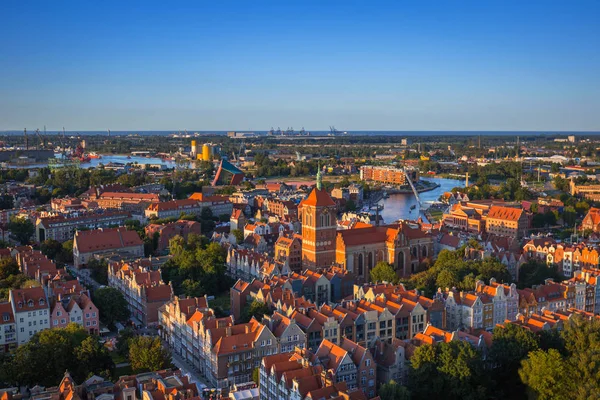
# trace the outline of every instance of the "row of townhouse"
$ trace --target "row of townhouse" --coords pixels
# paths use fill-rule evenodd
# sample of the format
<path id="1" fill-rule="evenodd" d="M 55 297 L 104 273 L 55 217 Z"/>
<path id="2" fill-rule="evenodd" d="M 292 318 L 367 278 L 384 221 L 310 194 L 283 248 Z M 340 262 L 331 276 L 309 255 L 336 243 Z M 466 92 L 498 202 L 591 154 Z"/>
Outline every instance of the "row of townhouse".
<path id="1" fill-rule="evenodd" d="M 113 382 L 97 375 L 93 375 L 83 382 L 76 384 L 69 371 L 65 371 L 63 378 L 57 386 L 45 387 L 38 385 L 34 387 L 25 389 L 30 395 L 29 399 L 34 400 L 48 399 L 55 400 L 64 400 L 68 399 L 77 400 L 181 400 L 199 400 L 201 395 L 196 384 L 190 381 L 190 377 L 186 375 L 180 370 L 166 370 L 146 372 L 135 375 L 123 375 Z M 8 389 L 0 393 L 0 400 L 21 400 L 25 398 L 16 390 Z"/>
<path id="2" fill-rule="evenodd" d="M 55 263 L 46 257 L 40 250 L 35 250 L 30 246 L 20 246 L 13 249 L 11 252 L 16 260 L 22 273 L 26 275 L 30 278 L 42 282 L 47 277 L 56 275 L 58 271 Z"/>
<path id="3" fill-rule="evenodd" d="M 328 304 L 334 302 L 338 302 L 352 294 L 354 283 L 352 277 L 346 270 L 334 266 L 322 271 L 305 270 L 300 274 L 293 272 L 288 272 L 284 267 L 276 268 L 279 264 L 265 261 L 263 263 L 265 273 L 261 280 L 255 279 L 248 281 L 239 279 L 230 291 L 232 313 L 236 319 L 240 318 L 241 312 L 245 306 L 255 299 L 274 307 L 277 300 L 281 299 L 281 291 L 277 295 L 268 297 L 270 292 L 278 288 L 292 292 L 297 297 L 303 297 L 307 300 L 317 304 Z M 247 264 L 254 265 L 260 263 L 261 258 L 255 253 L 239 253 L 235 252 L 228 255 L 231 264 L 239 262 L 233 261 L 236 257 L 230 257 L 231 254 L 241 254 L 242 266 Z M 289 273 L 285 274 L 281 272 L 281 268 Z"/>
<path id="4" fill-rule="evenodd" d="M 448 331 L 435 327 L 431 324 L 427 324 L 422 332 L 416 334 L 413 338 L 404 340 L 394 339 L 390 342 L 385 341 L 380 339 L 376 339 L 369 348 L 377 366 L 377 376 L 380 384 L 393 380 L 399 383 L 406 385 L 408 381 L 410 365 L 410 359 L 416 348 L 424 344 L 433 345 L 440 343 L 448 343 L 454 341 L 461 341 L 466 342 L 486 355 L 492 342 L 492 337 L 491 333 L 484 331 L 471 334 L 462 330 Z"/>
<path id="5" fill-rule="evenodd" d="M 48 239 L 52 239 L 61 242 L 73 239 L 76 231 L 82 229 L 90 229 L 107 228 L 113 226 L 122 226 L 131 215 L 127 212 L 105 212 L 103 213 L 89 213 L 76 216 L 67 216 L 61 215 L 49 217 L 38 217 L 35 223 L 35 231 L 36 241 L 40 243 Z"/>
<path id="6" fill-rule="evenodd" d="M 25 343 L 36 333 L 45 329 L 63 327 L 70 323 L 77 323 L 93 334 L 99 332 L 100 325 L 98 309 L 91 300 L 89 292 L 81 286 L 77 280 L 73 280 L 63 269 L 57 269 L 55 264 L 39 251 L 33 249 L 29 246 L 21 246 L 9 250 L 15 257 L 22 273 L 39 282 L 41 286 L 10 291 L 8 302 L 1 303 L 3 331 L 0 335 L 0 346 L 5 350 L 9 350 L 14 347 Z"/>
<path id="7" fill-rule="evenodd" d="M 370 399 L 375 398 L 377 389 L 377 367 L 369 350 L 349 340 L 345 339 L 337 345 L 325 339 L 316 351 L 312 352 L 297 348 L 290 352 L 265 357 L 261 362 L 259 372 L 259 396 L 260 400 L 281 399 L 338 398 L 340 390 L 347 393 L 347 397 L 341 398 L 364 399 Z"/>
<path id="8" fill-rule="evenodd" d="M 174 352 L 182 356 L 189 362 L 216 388 L 225 388 L 251 382 L 253 370 L 258 367 L 263 357 L 274 354 L 278 354 L 280 346 L 277 339 L 268 327 L 254 319 L 247 323 L 234 325 L 232 317 L 216 318 L 213 312 L 207 306 L 205 298 L 195 299 L 182 299 L 175 297 L 172 301 L 161 307 L 159 311 L 159 324 L 161 337 L 167 342 Z"/>
<path id="9" fill-rule="evenodd" d="M 596 314 L 573 308 L 566 310 L 551 311 L 545 308 L 543 308 L 539 313 L 535 313 L 528 316 L 519 314 L 515 320 L 511 321 L 506 320 L 504 324 L 498 326 L 504 326 L 507 324 L 511 324 L 516 325 L 536 333 L 553 329 L 561 331 L 560 330 L 564 329 L 564 325 L 572 318 L 577 315 L 589 320 L 596 319 L 600 319 L 600 316 Z"/>
<path id="10" fill-rule="evenodd" d="M 145 259 L 139 259 L 132 262 L 119 261 L 109 263 L 108 268 L 108 285 L 120 291 L 127 302 L 132 318 L 136 319 L 144 326 L 153 326 L 158 324 L 158 311 L 161 306 L 171 300 L 173 293 L 172 287 L 163 282 L 160 269 L 155 271 L 151 270 L 151 260 Z"/>
<path id="11" fill-rule="evenodd" d="M 323 339 L 338 345 L 345 337 L 363 346 L 368 346 L 378 338 L 387 342 L 397 339 L 410 339 L 423 330 L 425 326 L 433 321 L 442 327 L 445 320 L 443 303 L 419 296 L 409 291 L 402 294 L 394 293 L 380 294 L 371 301 L 364 299 L 344 302 L 338 305 L 323 304 L 319 307 L 313 303 L 306 301 L 289 305 L 278 302 L 276 306 L 279 310 L 274 313 L 272 318 L 285 321 L 286 331 L 281 328 L 281 339 L 276 324 L 274 332 L 282 344 L 282 352 L 294 347 L 305 348 L 315 351 Z M 293 336 L 287 330 L 294 332 Z"/>
<path id="12" fill-rule="evenodd" d="M 543 285 L 536 285 L 531 288 L 526 288 L 518 291 L 519 295 L 519 313 L 526 316 L 541 312 L 543 308 L 552 311 L 566 310 L 570 308 L 585 310 L 585 303 L 586 283 L 581 281 L 567 281 L 563 283 L 556 283 L 551 279 L 547 279 Z"/>
<path id="13" fill-rule="evenodd" d="M 532 258 L 545 262 L 549 265 L 557 266 L 558 270 L 567 278 L 573 277 L 575 273 L 583 268 L 598 268 L 600 265 L 600 250 L 595 243 L 579 243 L 572 245 L 566 245 L 557 243 L 552 239 L 542 238 L 532 239 L 523 246 L 523 253 Z"/>
<path id="14" fill-rule="evenodd" d="M 224 215 L 231 216 L 233 209 L 233 205 L 226 196 L 206 196 L 201 193 L 194 193 L 188 199 L 167 201 L 150 204 L 145 211 L 145 218 L 156 218 L 160 219 L 181 216 L 182 214 L 199 216 L 206 207 L 211 211 L 213 216 L 219 216 Z"/>
<path id="15" fill-rule="evenodd" d="M 446 325 L 448 329 L 453 330 L 465 328 L 491 330 L 498 324 L 508 319 L 514 319 L 518 311 L 520 296 L 515 284 L 507 285 L 498 283 L 492 278 L 489 285 L 485 285 L 482 281 L 478 281 L 474 292 L 457 291 L 456 289 L 447 289 L 443 292 L 440 287 L 434 298 L 444 301 L 446 314 Z"/>
<path id="16" fill-rule="evenodd" d="M 51 306 L 51 328 L 61 328 L 65 327 L 70 323 L 76 323 L 82 326 L 91 334 L 99 334 L 100 330 L 99 310 L 92 300 L 89 291 L 81 285 L 79 281 L 60 271 L 55 276 L 46 278 L 42 283 L 44 287 Z"/>

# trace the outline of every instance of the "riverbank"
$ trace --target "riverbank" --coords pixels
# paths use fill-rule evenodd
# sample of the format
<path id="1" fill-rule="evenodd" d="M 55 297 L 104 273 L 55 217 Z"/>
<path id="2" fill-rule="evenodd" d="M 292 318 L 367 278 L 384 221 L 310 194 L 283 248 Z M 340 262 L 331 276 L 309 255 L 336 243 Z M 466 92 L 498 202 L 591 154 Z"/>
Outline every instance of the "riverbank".
<path id="1" fill-rule="evenodd" d="M 416 220 L 420 215 L 427 217 L 424 213 L 418 213 L 420 207 L 412 191 L 404 193 L 390 194 L 389 198 L 383 199 L 378 203 L 384 205 L 384 209 L 379 214 L 383 216 L 385 223 L 391 223 L 400 219 L 409 219 Z M 424 192 L 419 196 L 422 203 L 437 201 L 444 192 L 449 191 L 453 188 L 461 185 L 463 182 L 458 180 L 424 177 L 423 176 L 422 181 L 426 181 L 432 184 L 431 189 Z M 416 208 L 411 211 L 413 204 Z M 435 215 L 431 216 L 435 219 Z"/>

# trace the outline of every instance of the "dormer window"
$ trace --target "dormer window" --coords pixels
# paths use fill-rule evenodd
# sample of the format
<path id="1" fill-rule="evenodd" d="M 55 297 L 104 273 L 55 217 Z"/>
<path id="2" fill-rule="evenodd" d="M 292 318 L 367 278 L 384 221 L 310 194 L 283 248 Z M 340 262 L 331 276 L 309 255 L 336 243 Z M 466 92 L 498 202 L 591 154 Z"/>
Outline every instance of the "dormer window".
<path id="1" fill-rule="evenodd" d="M 45 303 L 45 301 L 42 297 L 39 301 L 39 305 L 44 305 Z"/>
<path id="2" fill-rule="evenodd" d="M 22 308 L 23 304 L 20 300 L 18 303 L 18 307 L 21 308 Z"/>
<path id="3" fill-rule="evenodd" d="M 29 300 L 28 302 L 28 306 L 31 307 L 33 307 L 34 303 L 33 300 Z"/>

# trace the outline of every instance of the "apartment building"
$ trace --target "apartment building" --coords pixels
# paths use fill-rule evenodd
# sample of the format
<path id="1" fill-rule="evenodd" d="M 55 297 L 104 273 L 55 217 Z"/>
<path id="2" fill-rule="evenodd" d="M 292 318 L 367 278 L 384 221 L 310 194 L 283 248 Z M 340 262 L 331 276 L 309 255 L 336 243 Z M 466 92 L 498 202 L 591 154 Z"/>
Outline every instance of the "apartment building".
<path id="1" fill-rule="evenodd" d="M 33 287 L 25 289 L 14 289 L 9 291 L 9 300 L 16 325 L 17 340 L 17 344 L 21 345 L 29 341 L 34 334 L 43 330 L 50 328 L 50 310 L 46 293 L 42 287 Z"/>
<path id="2" fill-rule="evenodd" d="M 259 372 L 259 396 L 260 400 L 282 399 L 290 399 L 293 395 L 294 383 L 297 383 L 296 392 L 305 393 L 316 384 L 322 382 L 321 378 L 323 371 L 322 365 L 312 365 L 318 362 L 312 354 L 296 349 L 293 351 L 264 357 L 261 362 Z"/>
<path id="3" fill-rule="evenodd" d="M 335 382 L 345 382 L 349 391 L 360 390 L 369 398 L 373 398 L 376 394 L 377 374 L 376 365 L 369 350 L 345 338 L 337 345 L 328 340 L 324 340 L 316 351 L 315 355 L 323 365 L 324 369 L 331 371 Z"/>
<path id="4" fill-rule="evenodd" d="M 211 211 L 213 216 L 217 217 L 224 216 L 230 216 L 233 211 L 233 205 L 227 196 L 216 195 L 208 196 L 202 193 L 198 192 L 190 195 L 189 199 L 199 202 L 201 208 L 208 207 Z"/>
<path id="5" fill-rule="evenodd" d="M 50 317 L 50 324 L 52 328 L 64 328 L 70 323 L 77 323 L 87 330 L 91 334 L 99 335 L 100 329 L 99 311 L 86 292 L 79 294 L 73 294 L 66 296 L 58 294 L 55 299 L 51 300 Z"/>
<path id="6" fill-rule="evenodd" d="M 271 214 L 277 215 L 282 219 L 290 220 L 294 220 L 298 218 L 298 205 L 291 201 L 288 201 L 275 198 L 269 198 L 264 201 L 263 207 Z"/>
<path id="7" fill-rule="evenodd" d="M 491 298 L 493 305 L 493 325 L 501 324 L 506 320 L 514 320 L 518 314 L 519 298 L 516 286 L 514 283 L 510 285 L 498 284 L 494 278 L 490 278 L 490 285 L 485 285 L 483 281 L 477 281 L 476 284 L 475 292 L 484 294 Z"/>
<path id="8" fill-rule="evenodd" d="M 148 224 L 144 229 L 147 237 L 154 238 L 154 235 L 158 235 L 157 251 L 161 252 L 168 249 L 169 241 L 174 237 L 178 235 L 186 239 L 189 234 L 192 233 L 200 235 L 201 233 L 201 223 L 194 221 L 181 220 L 174 222 L 160 225 L 158 224 Z"/>
<path id="9" fill-rule="evenodd" d="M 529 228 L 530 226 L 530 222 L 529 218 L 523 209 L 494 205 L 490 209 L 486 217 L 486 230 L 488 234 L 510 237 L 516 239 L 521 239 Z"/>
<path id="10" fill-rule="evenodd" d="M 12 307 L 10 302 L 3 303 L 0 303 L 0 354 L 12 351 L 16 348 L 18 343 L 17 336 L 17 328 Z"/>
<path id="11" fill-rule="evenodd" d="M 307 345 L 307 337 L 305 333 L 294 319 L 290 318 L 278 311 L 276 311 L 270 316 L 264 315 L 263 323 L 268 326 L 271 331 L 277 339 L 279 353 L 285 353 L 293 351 L 296 348 L 301 349 L 305 349 Z"/>
<path id="12" fill-rule="evenodd" d="M 205 361 L 207 357 L 204 351 L 212 347 L 205 347 L 205 337 L 206 329 L 210 327 L 224 327 L 233 325 L 232 317 L 222 318 L 215 318 L 213 310 L 209 308 L 206 297 L 188 298 L 175 296 L 172 300 L 160 307 L 158 315 L 161 336 L 169 345 L 173 352 L 193 364 L 196 369 L 203 373 L 210 364 Z"/>
<path id="13" fill-rule="evenodd" d="M 163 283 L 160 271 L 151 271 L 143 261 L 138 261 L 129 263 L 121 261 L 119 262 L 110 262 L 108 268 L 108 283 L 110 287 L 114 287 L 122 293 L 127 301 L 128 307 L 132 317 L 140 321 L 142 325 L 147 326 L 157 325 L 159 322 L 159 308 L 172 299 L 173 294 L 171 286 Z"/>
<path id="14" fill-rule="evenodd" d="M 155 218 L 159 219 L 168 218 L 178 218 L 182 215 L 188 215 L 199 216 L 201 213 L 203 208 L 202 204 L 195 200 L 191 199 L 185 199 L 181 200 L 173 200 L 151 204 L 145 209 L 145 218 Z"/>
<path id="15" fill-rule="evenodd" d="M 447 329 L 453 330 L 466 329 L 464 328 L 491 330 L 494 328 L 494 304 L 491 297 L 486 294 L 480 293 L 459 292 L 453 289 L 444 292 L 440 291 L 435 295 L 439 298 L 444 299 L 445 303 L 446 313 Z"/>
<path id="16" fill-rule="evenodd" d="M 408 182 L 406 178 L 407 174 L 413 182 L 417 182 L 419 179 L 419 173 L 417 169 L 411 168 L 397 168 L 386 166 L 372 166 L 362 166 L 360 169 L 360 179 L 366 181 L 373 181 L 386 184 L 401 185 L 408 185 Z"/>
<path id="17" fill-rule="evenodd" d="M 301 236 L 295 234 L 290 237 L 284 236 L 280 236 L 275 243 L 274 257 L 276 261 L 287 263 L 291 271 L 301 273 L 302 271 L 302 245 Z"/>
<path id="18" fill-rule="evenodd" d="M 149 204 L 161 202 L 160 201 L 159 195 L 155 193 L 144 193 L 122 192 L 116 192 L 104 191 L 91 198 L 97 203 L 98 207 L 106 209 L 118 209 L 125 210 L 137 213 L 141 213 L 147 208 Z"/>
<path id="19" fill-rule="evenodd" d="M 570 308 L 575 308 L 576 302 L 576 285 L 571 285 L 553 282 L 551 279 L 547 279 L 543 285 L 536 285 L 531 288 L 517 289 L 519 296 L 519 313 L 525 316 L 529 316 L 535 313 L 541 313 L 543 308 L 550 311 L 566 310 Z"/>
<path id="20" fill-rule="evenodd" d="M 206 378 L 214 387 L 221 388 L 229 387 L 235 384 L 251 383 L 253 370 L 259 366 L 263 357 L 278 353 L 277 340 L 268 327 L 253 319 L 249 323 L 230 326 L 223 328 L 207 328 L 205 346 L 211 349 L 206 352 L 210 367 L 205 370 Z"/>
<path id="21" fill-rule="evenodd" d="M 35 225 L 36 231 L 36 241 L 41 243 L 45 240 L 50 239 L 56 240 L 62 242 L 73 239 L 75 232 L 79 229 L 89 229 L 108 228 L 112 226 L 122 226 L 131 215 L 127 212 L 107 212 L 102 214 L 94 213 L 75 216 L 64 216 L 62 215 L 50 217 L 37 218 Z"/>
<path id="22" fill-rule="evenodd" d="M 107 229 L 103 228 L 94 230 L 84 231 L 76 231 L 74 238 L 73 250 L 74 264 L 75 268 L 80 268 L 86 264 L 93 255 L 111 252 L 117 252 L 135 257 L 143 257 L 144 253 L 144 245 L 137 232 L 123 227 Z"/>

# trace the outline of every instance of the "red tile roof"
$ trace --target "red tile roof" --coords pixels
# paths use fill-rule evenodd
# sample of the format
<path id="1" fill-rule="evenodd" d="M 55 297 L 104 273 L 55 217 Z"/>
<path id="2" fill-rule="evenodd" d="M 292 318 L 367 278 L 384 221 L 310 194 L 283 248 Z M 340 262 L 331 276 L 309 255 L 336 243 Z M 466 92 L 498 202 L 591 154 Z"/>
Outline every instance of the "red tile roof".
<path id="1" fill-rule="evenodd" d="M 499 206 L 493 205 L 490 209 L 488 213 L 487 218 L 498 219 L 510 221 L 518 221 L 523 213 L 524 212 L 522 209 L 509 207 Z"/>
<path id="2" fill-rule="evenodd" d="M 15 289 L 10 291 L 10 296 L 15 306 L 16 312 L 25 312 L 35 310 L 48 308 L 49 307 L 44 289 L 41 287 L 31 287 L 33 288 L 21 289 Z M 19 302 L 22 302 L 22 307 L 17 306 Z M 40 304 L 40 300 L 44 300 L 42 304 Z M 32 303 L 31 307 L 29 304 L 30 300 Z"/>
<path id="3" fill-rule="evenodd" d="M 143 242 L 136 231 L 131 230 L 121 227 L 122 228 L 106 229 L 101 229 L 86 231 L 77 231 L 75 237 L 76 246 L 80 253 L 85 253 L 95 251 L 99 251 L 136 246 L 142 246 Z"/>
<path id="4" fill-rule="evenodd" d="M 302 200 L 300 204 L 301 206 L 305 205 L 312 206 L 336 206 L 335 202 L 327 192 L 327 191 L 323 189 L 321 190 L 314 188 L 306 199 Z"/>

